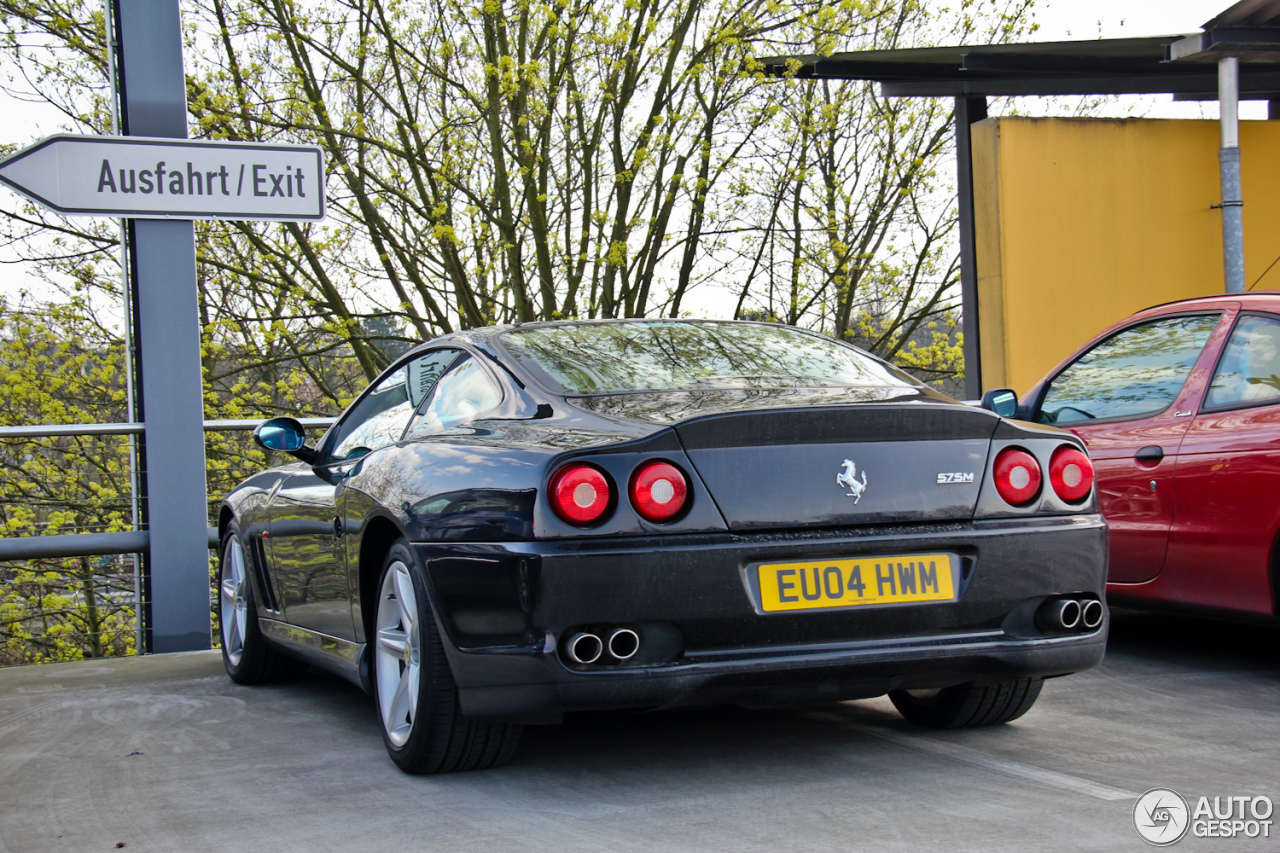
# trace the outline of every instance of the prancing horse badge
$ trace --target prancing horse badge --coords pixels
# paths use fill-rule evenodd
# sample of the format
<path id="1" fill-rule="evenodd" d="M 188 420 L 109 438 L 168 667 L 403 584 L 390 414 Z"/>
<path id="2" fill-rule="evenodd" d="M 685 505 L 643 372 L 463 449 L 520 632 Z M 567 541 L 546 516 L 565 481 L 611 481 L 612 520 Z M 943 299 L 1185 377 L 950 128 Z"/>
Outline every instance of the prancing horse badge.
<path id="1" fill-rule="evenodd" d="M 867 475 L 863 470 L 860 483 L 856 478 L 857 469 L 853 460 L 845 459 L 842 464 L 843 471 L 836 476 L 836 485 L 848 488 L 850 492 L 848 496 L 854 498 L 855 504 L 859 502 L 867 486 Z"/>

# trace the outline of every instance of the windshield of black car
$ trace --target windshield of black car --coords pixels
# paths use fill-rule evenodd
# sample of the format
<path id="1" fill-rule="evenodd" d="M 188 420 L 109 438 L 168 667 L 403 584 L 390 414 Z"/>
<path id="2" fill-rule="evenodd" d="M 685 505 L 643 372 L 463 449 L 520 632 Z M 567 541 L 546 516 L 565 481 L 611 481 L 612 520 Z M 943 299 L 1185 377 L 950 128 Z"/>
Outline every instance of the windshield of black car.
<path id="1" fill-rule="evenodd" d="M 778 325 L 724 322 L 653 321 L 643 322 L 569 324 L 518 329 L 503 334 L 502 343 L 511 356 L 554 389 L 568 395 L 736 388 L 872 386 L 915 387 L 918 383 L 906 374 L 879 361 L 861 351 L 827 338 Z"/>

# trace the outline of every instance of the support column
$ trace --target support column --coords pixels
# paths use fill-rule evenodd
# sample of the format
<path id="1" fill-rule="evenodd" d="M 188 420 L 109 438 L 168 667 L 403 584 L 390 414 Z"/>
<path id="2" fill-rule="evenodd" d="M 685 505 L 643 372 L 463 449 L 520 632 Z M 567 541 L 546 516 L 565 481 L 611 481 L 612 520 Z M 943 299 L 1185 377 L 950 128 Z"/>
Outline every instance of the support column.
<path id="1" fill-rule="evenodd" d="M 145 561 L 147 652 L 174 652 L 210 648 L 210 598 L 200 336 L 193 225 L 191 221 L 133 219 L 127 226 L 135 327 L 138 419 L 146 425 L 139 459 L 143 470 L 143 520 L 150 532 L 150 552 Z M 123 135 L 187 138 L 181 26 L 178 0 L 112 0 L 118 45 L 117 61 Z"/>
<path id="2" fill-rule="evenodd" d="M 955 113 L 960 254 L 963 346 L 965 365 L 964 395 L 968 399 L 980 399 L 983 393 L 980 357 L 979 315 L 976 258 L 976 237 L 974 225 L 974 212 L 971 131 L 971 124 L 987 118 L 987 102 L 985 97 L 957 96 L 955 100 Z"/>
<path id="3" fill-rule="evenodd" d="M 1219 154 L 1221 187 L 1221 203 L 1225 289 L 1227 293 L 1245 293 L 1243 225 L 1243 210 L 1238 120 L 1239 68 L 1238 58 L 1232 56 L 1219 59 L 1219 90 L 1221 146 Z"/>

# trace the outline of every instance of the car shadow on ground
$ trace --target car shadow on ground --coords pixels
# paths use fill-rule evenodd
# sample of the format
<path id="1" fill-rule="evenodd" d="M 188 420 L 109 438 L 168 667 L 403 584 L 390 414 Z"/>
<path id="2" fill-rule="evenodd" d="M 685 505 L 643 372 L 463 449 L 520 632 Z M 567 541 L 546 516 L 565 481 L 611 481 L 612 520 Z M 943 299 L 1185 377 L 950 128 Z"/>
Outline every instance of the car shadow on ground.
<path id="1" fill-rule="evenodd" d="M 1150 612 L 1112 606 L 1112 617 L 1107 654 L 1149 659 L 1153 662 L 1170 662 L 1213 670 L 1236 669 L 1256 671 L 1280 678 L 1280 622 L 1249 622 L 1190 614 Z"/>
<path id="2" fill-rule="evenodd" d="M 561 725 L 527 727 L 512 768 L 540 768 L 552 772 L 616 772 L 616 768 L 705 767 L 715 764 L 727 772 L 753 776 L 756 766 L 788 767 L 800 774 L 810 763 L 827 761 L 834 750 L 881 754 L 896 739 L 937 735 L 911 725 L 897 714 L 885 698 L 804 707 L 758 708 L 723 706 L 669 709 L 651 712 L 593 712 L 569 714 Z M 1117 609 L 1113 611 L 1108 657 L 1124 669 L 1161 670 L 1170 665 L 1213 672 L 1235 671 L 1280 681 L 1280 627 L 1188 616 Z M 339 715 L 346 729 L 380 748 L 380 730 L 373 699 L 358 688 L 340 678 L 314 670 L 286 689 L 312 711 Z M 983 741 L 1016 739 L 1016 725 L 1006 732 L 974 732 Z"/>

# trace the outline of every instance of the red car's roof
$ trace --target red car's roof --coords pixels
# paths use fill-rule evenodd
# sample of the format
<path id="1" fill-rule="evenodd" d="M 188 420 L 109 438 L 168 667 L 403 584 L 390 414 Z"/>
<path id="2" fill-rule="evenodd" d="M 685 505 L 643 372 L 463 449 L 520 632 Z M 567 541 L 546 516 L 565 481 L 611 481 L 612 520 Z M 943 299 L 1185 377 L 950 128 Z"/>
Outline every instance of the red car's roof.
<path id="1" fill-rule="evenodd" d="M 1133 312 L 1131 316 L 1135 316 L 1159 309 L 1166 309 L 1174 306 L 1183 307 L 1193 307 L 1200 304 L 1227 301 L 1233 301 L 1271 303 L 1280 302 L 1280 291 L 1259 291 L 1261 292 L 1231 293 L 1223 293 L 1161 303 Z"/>

